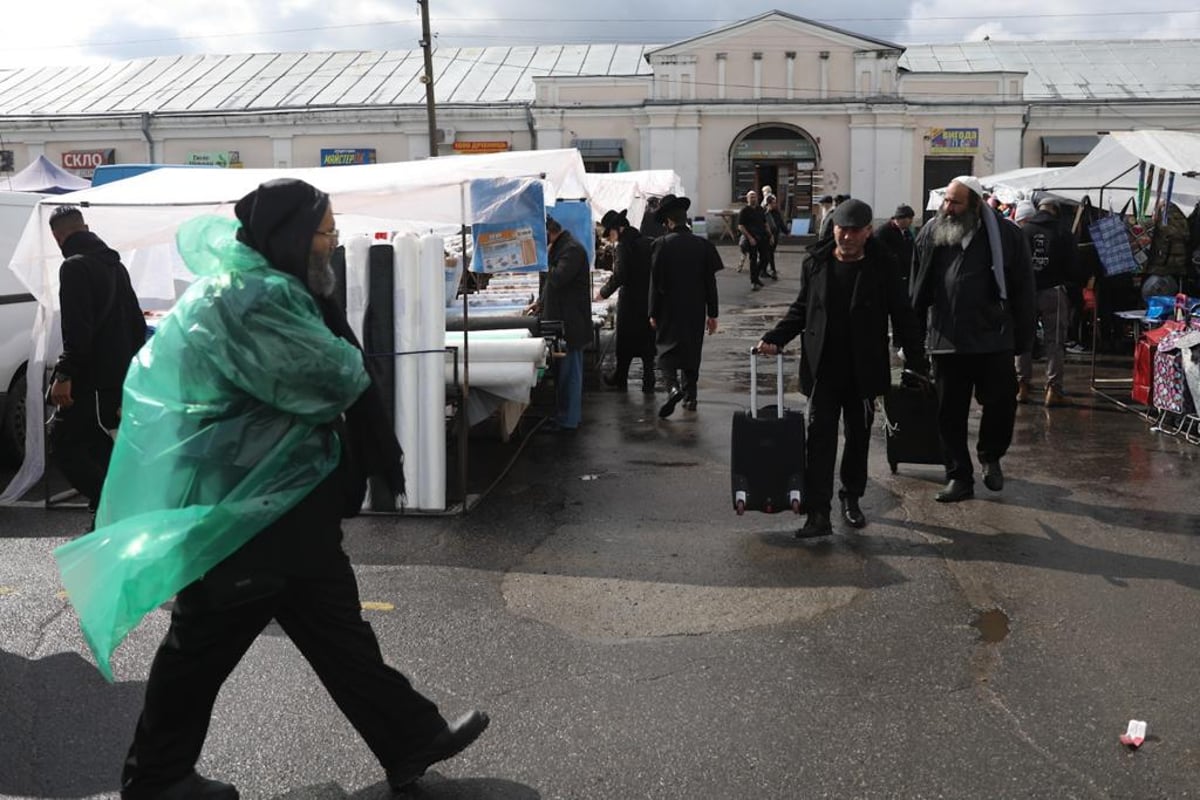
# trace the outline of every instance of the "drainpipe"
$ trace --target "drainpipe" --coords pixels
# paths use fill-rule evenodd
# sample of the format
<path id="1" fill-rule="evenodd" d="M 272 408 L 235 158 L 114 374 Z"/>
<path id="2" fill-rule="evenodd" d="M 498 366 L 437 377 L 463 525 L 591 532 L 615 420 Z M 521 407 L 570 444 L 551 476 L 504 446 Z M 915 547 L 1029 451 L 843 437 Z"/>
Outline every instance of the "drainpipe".
<path id="1" fill-rule="evenodd" d="M 527 103 L 525 109 L 527 126 L 531 137 L 531 150 L 538 150 L 537 138 L 537 134 L 534 117 L 532 111 L 532 103 Z"/>
<path id="2" fill-rule="evenodd" d="M 156 163 L 154 141 L 150 133 L 151 113 L 145 112 L 141 114 L 141 130 L 148 146 L 148 163 Z"/>

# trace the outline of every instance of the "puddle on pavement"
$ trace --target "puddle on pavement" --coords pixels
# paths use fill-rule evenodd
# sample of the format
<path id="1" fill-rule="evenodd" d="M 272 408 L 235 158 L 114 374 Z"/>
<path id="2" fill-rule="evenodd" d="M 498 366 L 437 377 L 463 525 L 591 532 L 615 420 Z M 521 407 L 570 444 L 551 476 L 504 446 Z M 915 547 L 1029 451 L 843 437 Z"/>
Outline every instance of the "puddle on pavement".
<path id="1" fill-rule="evenodd" d="M 626 462 L 631 465 L 665 467 L 688 467 L 699 466 L 699 462 L 693 461 L 661 461 L 651 460 L 631 459 Z"/>
<path id="2" fill-rule="evenodd" d="M 1004 612 L 998 609 L 989 609 L 978 613 L 976 619 L 970 624 L 979 630 L 981 641 L 988 644 L 1002 642 L 1010 632 L 1009 618 Z"/>

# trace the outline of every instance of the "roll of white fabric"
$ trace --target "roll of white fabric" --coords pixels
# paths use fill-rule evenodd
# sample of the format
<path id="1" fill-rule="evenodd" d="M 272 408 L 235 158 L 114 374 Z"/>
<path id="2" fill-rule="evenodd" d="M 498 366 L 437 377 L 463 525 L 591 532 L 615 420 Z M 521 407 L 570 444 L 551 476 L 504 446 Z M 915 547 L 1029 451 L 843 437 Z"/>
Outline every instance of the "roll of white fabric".
<path id="1" fill-rule="evenodd" d="M 369 253 L 371 242 L 367 236 L 353 236 L 345 242 L 346 283 L 346 309 L 347 321 L 358 340 L 362 343 L 364 336 L 364 322 L 368 299 L 368 289 L 367 284 Z"/>
<path id="2" fill-rule="evenodd" d="M 430 234 L 420 238 L 420 256 L 418 289 L 420 315 L 418 334 L 419 349 L 430 352 L 419 355 L 419 405 L 418 424 L 419 452 L 421 456 L 418 505 L 423 510 L 444 510 L 446 506 L 445 386 L 444 381 L 438 379 L 445 366 L 445 304 L 436 301 L 444 286 L 444 246 L 442 237 Z"/>
<path id="3" fill-rule="evenodd" d="M 419 364 L 415 355 L 404 355 L 419 349 L 419 239 L 412 235 L 399 235 L 393 238 L 395 286 L 394 297 L 394 314 L 397 352 L 396 363 L 396 434 L 405 456 L 404 467 L 407 499 L 411 506 L 420 497 L 422 468 L 419 450 L 418 429 L 419 401 Z"/>

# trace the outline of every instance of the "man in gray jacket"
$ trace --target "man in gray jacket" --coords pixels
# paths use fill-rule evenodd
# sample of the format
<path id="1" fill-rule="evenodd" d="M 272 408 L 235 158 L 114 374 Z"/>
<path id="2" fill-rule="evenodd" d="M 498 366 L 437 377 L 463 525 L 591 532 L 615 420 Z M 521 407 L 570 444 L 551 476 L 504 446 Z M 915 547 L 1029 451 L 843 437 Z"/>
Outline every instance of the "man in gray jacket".
<path id="1" fill-rule="evenodd" d="M 955 502 L 974 497 L 973 465 L 968 448 L 968 417 L 973 394 L 983 408 L 976 451 L 982 467 L 984 485 L 995 492 L 1004 488 L 1000 461 L 1011 443 L 1016 410 L 1017 381 L 1013 354 L 1026 351 L 1034 336 L 1035 312 L 1034 280 L 1029 254 L 1019 229 L 985 204 L 978 178 L 963 175 L 950 183 L 937 217 L 923 228 L 916 242 L 914 258 L 913 305 L 919 318 L 928 320 L 928 353 L 932 356 L 939 403 L 939 426 L 947 462 L 947 485 L 935 496 L 939 502 Z"/>

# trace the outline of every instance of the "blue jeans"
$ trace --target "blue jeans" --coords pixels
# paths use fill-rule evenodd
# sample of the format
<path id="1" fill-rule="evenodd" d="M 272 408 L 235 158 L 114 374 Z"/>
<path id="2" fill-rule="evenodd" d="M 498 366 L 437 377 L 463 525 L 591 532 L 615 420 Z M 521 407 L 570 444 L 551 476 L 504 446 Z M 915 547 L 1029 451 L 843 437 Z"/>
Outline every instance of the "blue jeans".
<path id="1" fill-rule="evenodd" d="M 577 428 L 581 422 L 583 371 L 583 350 L 579 348 L 568 348 L 564 357 L 558 360 L 556 379 L 555 377 L 557 399 L 556 420 L 561 428 Z"/>

